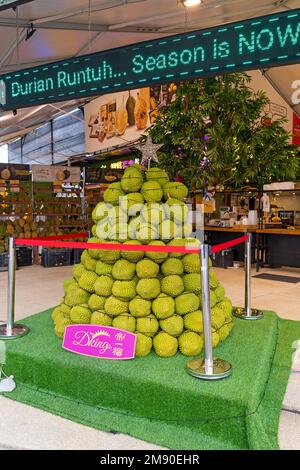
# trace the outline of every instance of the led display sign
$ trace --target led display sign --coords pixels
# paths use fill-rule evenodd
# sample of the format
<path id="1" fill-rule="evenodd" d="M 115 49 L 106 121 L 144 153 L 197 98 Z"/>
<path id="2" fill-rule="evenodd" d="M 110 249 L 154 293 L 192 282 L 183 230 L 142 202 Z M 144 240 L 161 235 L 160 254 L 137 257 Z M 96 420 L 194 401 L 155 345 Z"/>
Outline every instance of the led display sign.
<path id="1" fill-rule="evenodd" d="M 107 93 L 113 91 L 142 87 L 158 83 L 215 75 L 220 73 L 263 68 L 300 62 L 300 9 L 289 11 L 212 28 L 145 42 L 53 63 L 0 76 L 0 102 L 3 108 L 9 110 L 33 105 Z"/>
<path id="2" fill-rule="evenodd" d="M 20 5 L 25 3 L 29 3 L 33 1 L 34 0 L 0 0 L 0 11 L 3 10 L 16 7 Z"/>

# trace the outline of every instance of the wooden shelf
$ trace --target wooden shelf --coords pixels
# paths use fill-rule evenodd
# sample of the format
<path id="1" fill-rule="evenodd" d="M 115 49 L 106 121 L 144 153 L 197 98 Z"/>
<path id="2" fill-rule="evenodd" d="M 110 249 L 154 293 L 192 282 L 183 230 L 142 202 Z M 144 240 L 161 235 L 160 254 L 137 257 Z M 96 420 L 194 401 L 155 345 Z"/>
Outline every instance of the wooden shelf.
<path id="1" fill-rule="evenodd" d="M 261 229 L 257 230 L 257 233 L 265 234 L 282 235 L 287 235 L 300 236 L 300 229 L 280 229 L 271 228 L 267 229 Z"/>
<path id="2" fill-rule="evenodd" d="M 51 214 L 52 213 L 39 214 L 35 213 L 35 216 L 38 217 L 83 217 L 83 215 L 81 214 L 64 214 L 60 213 L 54 214 L 55 213 Z"/>
<path id="3" fill-rule="evenodd" d="M 25 215 L 19 214 L 0 214 L 0 217 L 4 217 L 11 218 L 11 217 L 15 218 L 18 217 L 16 218 L 21 218 Z"/>
<path id="4" fill-rule="evenodd" d="M 256 232 L 257 230 L 257 226 L 250 226 L 236 225 L 233 227 L 223 227 L 211 226 L 207 225 L 206 227 L 205 225 L 205 231 L 211 231 L 230 232 Z"/>
<path id="5" fill-rule="evenodd" d="M 57 192 L 52 190 L 53 189 L 35 189 L 33 190 L 33 194 L 47 193 L 48 194 L 69 194 L 71 193 L 82 194 L 83 191 L 78 189 L 69 188 L 65 188 L 62 190 Z"/>
<path id="6" fill-rule="evenodd" d="M 45 202 L 46 205 L 72 205 L 81 206 L 81 199 L 77 201 L 79 202 L 73 201 L 68 201 L 68 198 L 61 198 L 61 201 L 54 202 L 50 201 L 51 202 Z M 44 204 L 44 201 L 41 201 L 41 204 Z"/>
<path id="7" fill-rule="evenodd" d="M 14 202 L 6 200 L 5 200 L 1 202 L 0 205 L 31 205 L 31 201 L 23 202 Z"/>
<path id="8" fill-rule="evenodd" d="M 84 228 L 87 226 L 83 225 L 71 225 L 63 224 L 60 224 L 56 225 L 51 225 L 51 227 L 58 227 L 73 228 Z"/>

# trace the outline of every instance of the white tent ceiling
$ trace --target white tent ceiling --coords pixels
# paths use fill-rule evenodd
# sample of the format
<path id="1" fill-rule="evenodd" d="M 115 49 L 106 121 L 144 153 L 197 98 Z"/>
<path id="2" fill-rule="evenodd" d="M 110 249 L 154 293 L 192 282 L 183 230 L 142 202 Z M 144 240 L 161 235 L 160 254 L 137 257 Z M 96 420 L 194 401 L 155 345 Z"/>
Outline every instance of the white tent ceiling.
<path id="1" fill-rule="evenodd" d="M 203 0 L 202 5 L 186 10 L 180 0 L 35 0 L 21 6 L 15 11 L 11 9 L 0 12 L 0 74 L 7 72 L 57 60 L 116 47 L 189 30 L 198 29 L 291 9 L 300 7 L 300 0 L 279 0 L 275 1 L 265 0 Z M 5 141 L 28 128 L 39 124 L 48 120 L 60 111 L 52 106 L 48 105 L 42 107 L 19 110 L 17 116 L 7 113 L 0 114 L 0 141 Z M 292 92 L 291 83 L 300 78 L 300 65 L 271 69 L 265 72 L 267 77 L 290 105 Z M 66 112 L 81 103 L 74 101 L 57 105 Z M 37 30 L 27 41 L 26 34 L 31 25 Z M 299 113 L 300 105 L 294 109 Z"/>

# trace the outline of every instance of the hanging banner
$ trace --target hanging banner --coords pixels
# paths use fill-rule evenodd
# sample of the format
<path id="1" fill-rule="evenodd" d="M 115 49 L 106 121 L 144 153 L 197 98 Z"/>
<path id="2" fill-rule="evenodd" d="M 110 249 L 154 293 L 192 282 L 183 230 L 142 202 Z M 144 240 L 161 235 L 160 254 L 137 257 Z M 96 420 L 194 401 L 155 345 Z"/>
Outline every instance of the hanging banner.
<path id="1" fill-rule="evenodd" d="M 300 120 L 299 116 L 295 113 L 294 112 L 293 119 L 293 140 L 292 142 L 295 146 L 296 145 L 300 146 Z"/>
<path id="2" fill-rule="evenodd" d="M 299 41 L 300 19 L 300 9 L 297 9 L 210 28 L 144 42 L 35 67 L 0 76 L 0 103 L 5 111 L 40 104 L 109 93 L 149 86 L 155 84 L 215 75 L 222 73 L 284 65 L 300 62 Z"/>
<path id="3" fill-rule="evenodd" d="M 140 135 L 144 133 L 150 123 L 149 113 L 150 109 L 150 92 L 149 88 L 143 88 L 141 89 L 106 95 L 94 100 L 86 105 L 84 110 L 85 120 L 86 152 L 91 153 L 128 143 L 139 139 Z"/>
<path id="4" fill-rule="evenodd" d="M 0 179 L 3 180 L 8 181 L 12 180 L 27 181 L 30 179 L 30 167 L 29 165 L 17 164 L 11 165 L 13 164 L 0 164 Z"/>
<path id="5" fill-rule="evenodd" d="M 23 4 L 32 2 L 34 0 L 0 0 L 0 11 L 12 8 L 18 7 L 18 6 Z"/>
<path id="6" fill-rule="evenodd" d="M 85 121 L 85 130 L 86 152 L 91 153 L 126 144 L 137 141 L 147 128 L 153 124 L 159 113 L 159 109 L 171 101 L 177 87 L 170 87 L 164 84 L 140 89 L 105 95 L 92 101 L 86 105 L 84 109 Z"/>
<path id="7" fill-rule="evenodd" d="M 79 183 L 81 179 L 81 169 L 78 167 L 53 166 L 46 165 L 32 165 L 32 178 L 34 182 L 60 182 L 60 184 L 69 182 L 74 183 Z"/>

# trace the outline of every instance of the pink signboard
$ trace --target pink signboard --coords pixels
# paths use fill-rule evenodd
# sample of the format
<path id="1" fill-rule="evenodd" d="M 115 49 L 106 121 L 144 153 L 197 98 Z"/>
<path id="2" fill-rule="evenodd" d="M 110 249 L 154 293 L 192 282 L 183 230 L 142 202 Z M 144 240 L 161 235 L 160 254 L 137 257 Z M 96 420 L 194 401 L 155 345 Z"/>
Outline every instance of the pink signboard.
<path id="1" fill-rule="evenodd" d="M 70 351 L 74 353 L 91 357 L 98 357 L 106 359 L 116 359 L 123 360 L 135 358 L 136 335 L 127 331 L 122 330 L 110 327 L 106 327 L 98 325 L 82 324 L 78 324 L 76 325 L 68 325 L 66 328 L 62 346 L 66 350 Z"/>

